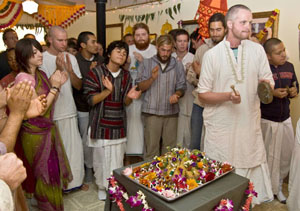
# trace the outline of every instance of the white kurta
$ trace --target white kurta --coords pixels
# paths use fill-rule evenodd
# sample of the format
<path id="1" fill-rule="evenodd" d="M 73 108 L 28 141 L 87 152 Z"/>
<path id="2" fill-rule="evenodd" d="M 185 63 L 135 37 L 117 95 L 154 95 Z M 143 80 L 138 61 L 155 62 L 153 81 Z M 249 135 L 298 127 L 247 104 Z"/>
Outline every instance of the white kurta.
<path id="1" fill-rule="evenodd" d="M 287 200 L 287 204 L 289 211 L 300 211 L 300 179 L 299 181 L 300 175 L 300 121 L 299 119 L 297 125 L 296 130 L 295 143 L 292 155 L 291 166 L 290 164 L 289 183 L 289 188 L 288 186 L 289 192 L 289 196 Z"/>
<path id="2" fill-rule="evenodd" d="M 206 131 L 204 142 L 204 149 L 209 157 L 217 160 L 229 162 L 238 169 L 250 169 L 263 165 L 267 165 L 266 160 L 266 154 L 260 124 L 260 102 L 257 93 L 257 87 L 260 79 L 264 79 L 268 80 L 274 85 L 273 78 L 265 52 L 261 45 L 255 43 L 248 40 L 243 40 L 238 48 L 238 57 L 236 61 L 233 52 L 230 48 L 230 43 L 225 39 L 204 55 L 198 87 L 198 93 L 215 92 L 232 92 L 230 85 L 235 85 L 236 90 L 238 90 L 241 96 L 241 104 L 234 104 L 229 101 L 218 104 L 211 105 L 206 104 L 203 114 Z M 265 177 L 264 185 L 267 190 L 262 193 L 258 193 L 260 199 L 258 203 L 273 197 L 272 194 L 270 181 L 269 177 Z M 254 186 L 260 184 L 257 177 L 251 179 L 251 173 L 244 176 L 250 175 L 249 179 L 254 182 Z M 265 174 L 269 175 L 268 168 L 262 167 L 266 170 Z M 264 196 L 265 192 L 269 196 Z"/>
<path id="3" fill-rule="evenodd" d="M 178 118 L 177 139 L 177 144 L 179 144 L 186 148 L 189 148 L 190 144 L 191 136 L 191 128 L 190 121 L 192 110 L 193 105 L 194 97 L 192 93 L 194 89 L 194 86 L 187 81 L 187 88 L 183 97 L 179 99 L 179 109 L 180 109 Z M 183 58 L 181 62 L 183 63 L 184 69 L 187 75 L 187 72 L 191 65 L 193 61 L 194 55 L 188 52 Z M 176 58 L 177 58 L 177 54 L 175 52 L 171 55 Z"/>
<path id="4" fill-rule="evenodd" d="M 143 153 L 144 139 L 144 135 L 143 131 L 144 129 L 141 115 L 142 97 L 137 100 L 133 100 L 131 104 L 126 107 L 127 117 L 127 138 L 126 155 L 142 155 Z M 145 58 L 150 58 L 157 53 L 155 46 L 150 44 L 147 49 L 142 51 L 137 49 L 135 45 L 129 45 L 129 55 L 131 59 L 129 70 L 133 81 L 133 85 L 136 85 L 135 81 L 137 77 L 137 73 L 138 63 L 133 54 L 135 52 L 139 53 Z"/>
<path id="5" fill-rule="evenodd" d="M 74 188 L 81 186 L 83 182 L 84 174 L 84 164 L 83 151 L 82 140 L 79 131 L 78 127 L 77 114 L 76 106 L 73 98 L 71 81 L 70 82 L 70 77 L 63 85 L 60 90 L 59 96 L 55 102 L 54 116 L 53 118 L 57 125 L 62 139 L 69 162 L 73 176 L 73 180 L 68 186 L 68 190 Z M 46 51 L 43 54 L 43 63 L 40 68 L 47 74 L 48 78 L 56 71 L 56 56 L 53 55 Z M 72 66 L 73 70 L 77 77 L 81 78 L 81 74 L 79 68 L 76 58 L 72 55 L 68 53 Z"/>

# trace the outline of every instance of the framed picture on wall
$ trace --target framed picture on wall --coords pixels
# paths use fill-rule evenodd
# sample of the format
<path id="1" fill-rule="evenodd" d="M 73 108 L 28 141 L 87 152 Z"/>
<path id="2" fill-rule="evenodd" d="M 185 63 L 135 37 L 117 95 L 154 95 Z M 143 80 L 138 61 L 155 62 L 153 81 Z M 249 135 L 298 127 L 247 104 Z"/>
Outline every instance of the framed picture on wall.
<path id="1" fill-rule="evenodd" d="M 182 21 L 182 28 L 184 29 L 190 34 L 195 31 L 195 29 L 199 27 L 199 26 L 196 20 L 185 20 L 187 21 Z"/>
<path id="2" fill-rule="evenodd" d="M 272 15 L 272 11 L 268 11 L 264 12 L 260 12 L 252 13 L 253 14 L 252 29 L 252 33 L 257 33 L 261 30 L 264 29 L 265 24 L 268 20 L 271 15 Z M 278 37 L 278 32 L 279 18 L 279 14 L 278 14 L 276 19 L 273 24 L 271 28 L 272 28 L 272 37 Z"/>
<path id="3" fill-rule="evenodd" d="M 107 48 L 109 44 L 113 41 L 118 40 L 122 40 L 123 32 L 123 23 L 117 23 L 119 24 L 114 24 L 106 25 L 106 48 Z"/>

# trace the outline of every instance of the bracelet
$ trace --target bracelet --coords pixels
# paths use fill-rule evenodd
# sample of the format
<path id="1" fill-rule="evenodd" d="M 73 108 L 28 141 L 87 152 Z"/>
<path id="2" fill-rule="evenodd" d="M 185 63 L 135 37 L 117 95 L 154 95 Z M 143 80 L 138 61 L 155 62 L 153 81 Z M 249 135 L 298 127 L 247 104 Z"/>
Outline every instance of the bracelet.
<path id="1" fill-rule="evenodd" d="M 51 89 L 50 88 L 50 93 L 52 93 L 55 97 L 57 93 L 58 92 L 56 92 Z"/>
<path id="2" fill-rule="evenodd" d="M 60 89 L 58 87 L 52 86 L 51 89 L 53 89 L 57 91 L 58 92 L 60 92 Z"/>

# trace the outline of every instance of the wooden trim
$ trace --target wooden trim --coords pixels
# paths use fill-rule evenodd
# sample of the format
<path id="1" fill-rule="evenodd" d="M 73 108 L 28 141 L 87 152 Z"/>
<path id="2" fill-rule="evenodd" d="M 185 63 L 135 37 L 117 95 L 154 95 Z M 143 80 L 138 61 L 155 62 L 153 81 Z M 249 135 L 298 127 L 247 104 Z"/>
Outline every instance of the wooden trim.
<path id="1" fill-rule="evenodd" d="M 265 18 L 269 18 L 272 14 L 272 11 L 266 11 L 264 12 L 258 12 L 252 13 L 253 17 L 253 19 Z M 279 17 L 280 13 L 279 14 L 278 12 L 277 17 L 273 24 L 272 31 L 272 37 L 278 38 L 279 21 Z"/>
<path id="2" fill-rule="evenodd" d="M 110 24 L 106 25 L 106 28 L 112 28 L 121 27 L 121 39 L 123 36 L 123 23 L 118 23 L 116 24 Z"/>

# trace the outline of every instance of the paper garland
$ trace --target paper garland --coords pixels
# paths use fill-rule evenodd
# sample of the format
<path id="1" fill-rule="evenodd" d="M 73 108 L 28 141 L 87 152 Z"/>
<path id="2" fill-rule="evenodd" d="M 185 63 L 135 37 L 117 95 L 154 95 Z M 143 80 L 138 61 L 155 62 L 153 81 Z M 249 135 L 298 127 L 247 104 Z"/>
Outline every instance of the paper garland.
<path id="1" fill-rule="evenodd" d="M 141 22 L 145 21 L 146 23 L 146 25 L 149 21 L 153 21 L 157 16 L 159 18 L 161 15 L 165 13 L 165 14 L 169 15 L 170 18 L 174 20 L 174 15 L 176 15 L 180 13 L 181 5 L 181 3 L 179 3 L 175 5 L 167 8 L 163 10 L 160 10 L 155 12 L 138 15 L 130 15 L 120 14 L 119 17 L 120 22 L 124 22 L 125 24 L 128 20 L 130 24 L 131 23 L 136 22 Z"/>
<path id="2" fill-rule="evenodd" d="M 64 28 L 68 27 L 71 24 L 77 19 L 81 16 L 85 14 L 85 5 L 65 6 L 47 5 L 39 4 L 39 6 L 38 13 L 33 15 L 33 17 L 39 21 L 42 24 L 47 27 L 50 27 L 54 25 L 60 26 Z"/>
<path id="3" fill-rule="evenodd" d="M 20 19 L 23 13 L 22 6 L 21 2 L 15 1 L 2 0 L 1 2 L 0 0 L 0 17 L 1 21 L 0 28 L 0 32 L 3 32 L 6 28 L 10 28 L 16 25 Z"/>

